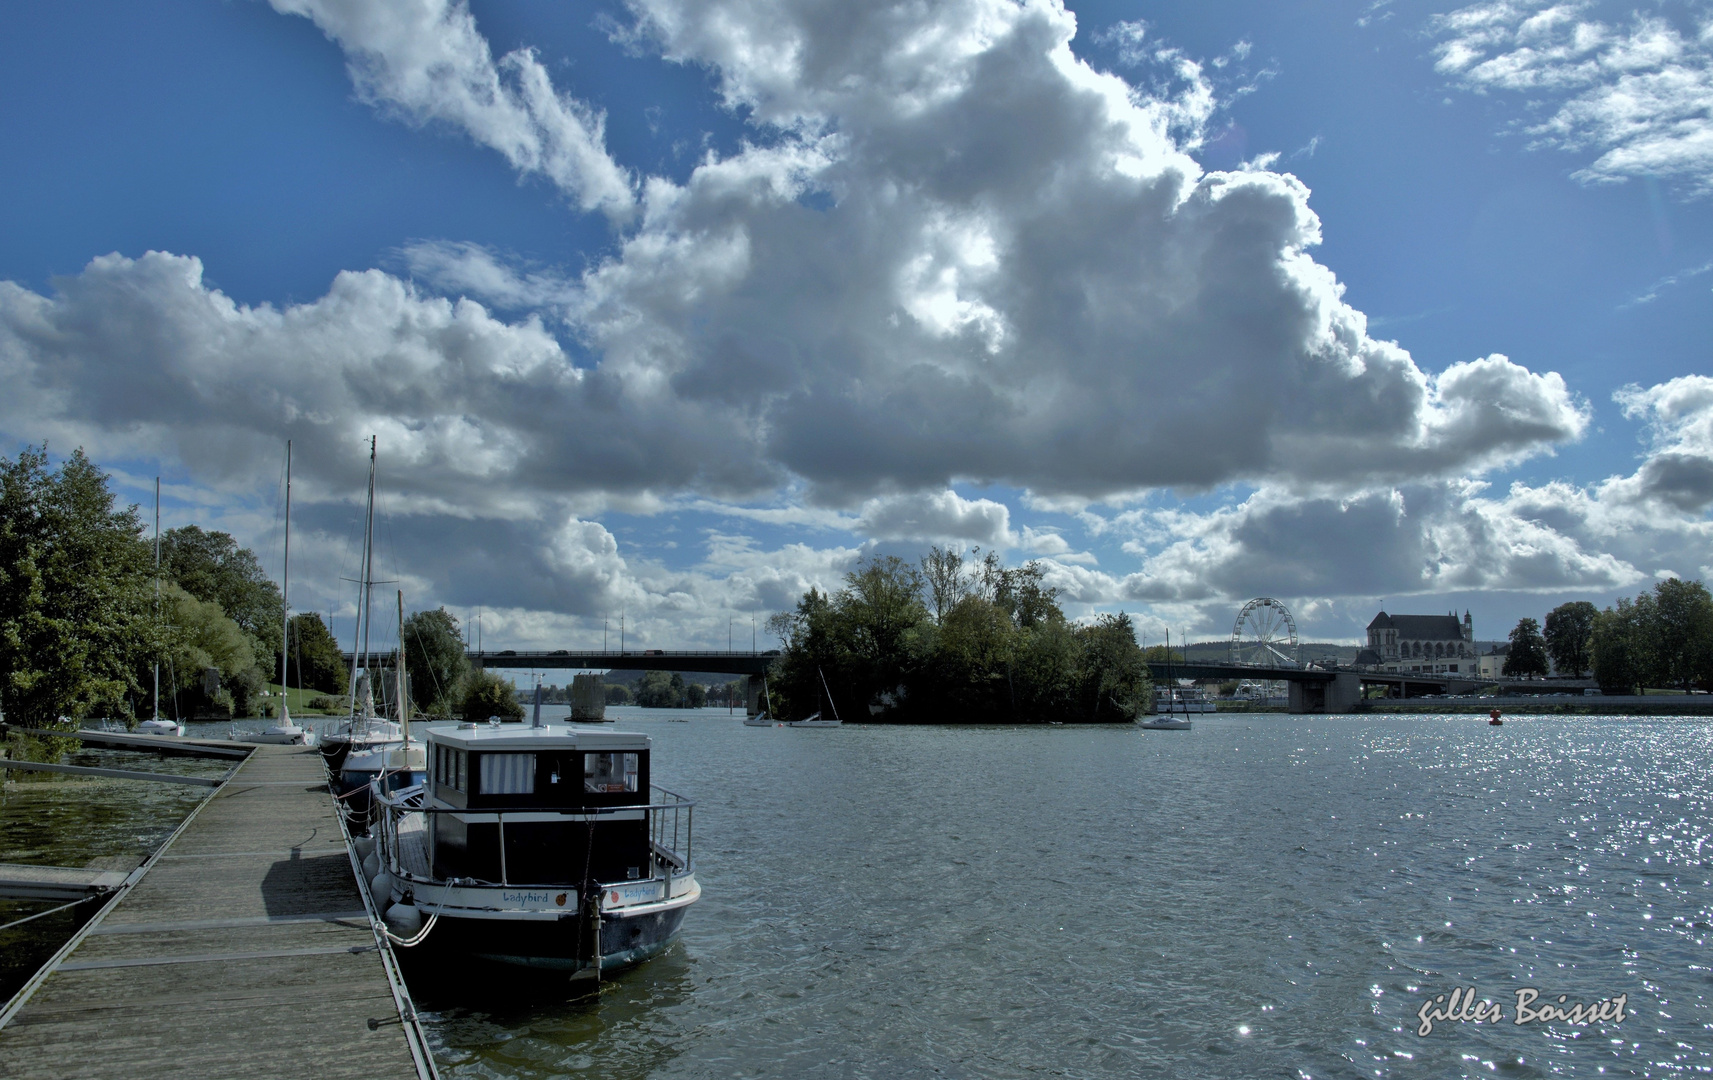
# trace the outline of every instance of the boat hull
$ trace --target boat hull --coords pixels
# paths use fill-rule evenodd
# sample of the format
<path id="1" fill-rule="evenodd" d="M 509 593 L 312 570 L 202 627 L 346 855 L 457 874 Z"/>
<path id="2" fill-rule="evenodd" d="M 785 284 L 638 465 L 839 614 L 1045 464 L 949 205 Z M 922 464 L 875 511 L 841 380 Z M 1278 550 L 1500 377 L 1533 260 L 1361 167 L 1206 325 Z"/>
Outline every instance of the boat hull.
<path id="1" fill-rule="evenodd" d="M 578 907 L 574 890 L 556 894 L 568 900 L 563 911 L 500 911 L 456 913 L 456 908 L 436 906 L 429 898 L 437 889 L 414 882 L 418 910 L 440 915 L 422 948 L 437 954 L 456 954 L 513 967 L 570 974 L 597 969 L 588 945 L 585 919 Z M 687 910 L 700 897 L 700 889 L 692 881 L 691 890 L 666 901 L 605 910 L 601 914 L 599 971 L 606 974 L 639 964 L 663 952 L 678 936 Z M 529 894 L 537 890 L 509 890 Z"/>

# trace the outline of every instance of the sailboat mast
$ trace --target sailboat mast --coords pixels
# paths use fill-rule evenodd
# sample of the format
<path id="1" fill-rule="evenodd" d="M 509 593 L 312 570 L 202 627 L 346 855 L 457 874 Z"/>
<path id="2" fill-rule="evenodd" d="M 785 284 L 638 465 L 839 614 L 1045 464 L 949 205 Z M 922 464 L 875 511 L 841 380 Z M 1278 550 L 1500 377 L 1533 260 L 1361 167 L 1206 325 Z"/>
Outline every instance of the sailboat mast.
<path id="1" fill-rule="evenodd" d="M 406 704 L 406 673 L 403 608 L 402 603 L 402 590 L 397 590 L 397 597 L 399 628 L 399 645 L 397 657 L 396 688 L 400 726 L 405 748 L 408 752 L 409 742 L 408 711 Z"/>
<path id="2" fill-rule="evenodd" d="M 369 632 L 372 622 L 372 579 L 373 531 L 376 454 L 376 437 L 371 435 L 371 466 L 368 483 L 365 537 L 364 565 L 362 575 L 363 612 L 361 617 L 362 627 L 362 651 L 364 670 L 369 671 Z M 371 692 L 374 683 L 371 677 Z"/>
<path id="3" fill-rule="evenodd" d="M 285 481 L 284 548 L 282 563 L 282 635 L 281 658 L 281 723 L 289 725 L 290 721 L 287 688 L 287 659 L 289 652 L 289 625 L 290 619 L 289 596 L 289 561 L 292 443 L 288 438 Z"/>
<path id="4" fill-rule="evenodd" d="M 156 618 L 159 622 L 160 608 L 160 480 L 158 475 L 155 482 L 154 532 L 154 561 L 155 567 L 154 582 Z M 157 655 L 153 669 L 153 710 L 152 719 L 159 720 L 159 660 Z"/>

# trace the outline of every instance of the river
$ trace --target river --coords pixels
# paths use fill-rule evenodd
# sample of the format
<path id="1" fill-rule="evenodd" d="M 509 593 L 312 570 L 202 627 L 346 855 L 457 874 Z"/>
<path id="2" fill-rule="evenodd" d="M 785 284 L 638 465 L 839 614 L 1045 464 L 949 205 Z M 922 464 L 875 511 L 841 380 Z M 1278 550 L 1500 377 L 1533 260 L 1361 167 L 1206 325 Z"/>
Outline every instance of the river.
<path id="1" fill-rule="evenodd" d="M 568 1001 L 539 981 L 416 978 L 412 985 L 445 1077 L 1202 1077 L 1675 1076 L 1713 1071 L 1713 889 L 1708 871 L 1713 723 L 1700 718 L 1510 718 L 1497 729 L 1474 717 L 1201 715 L 1190 732 L 1142 732 L 1132 728 L 863 727 L 823 730 L 745 727 L 720 708 L 687 714 L 615 708 L 621 727 L 654 737 L 653 780 L 696 800 L 695 855 L 705 893 L 670 952 L 610 981 L 596 997 Z M 1514 1022 L 1520 988 L 1539 991 L 1534 1007 L 1626 998 L 1622 1023 Z M 1442 1020 L 1419 1036 L 1423 1003 L 1468 985 L 1504 1009 L 1502 1023 Z"/>
<path id="2" fill-rule="evenodd" d="M 696 856 L 705 892 L 672 952 L 613 981 L 595 1000 L 569 1003 L 496 985 L 416 988 L 446 1075 L 506 1077 L 1229 1077 L 1670 1076 L 1713 1069 L 1713 959 L 1707 862 L 1713 724 L 1701 719 L 1517 718 L 1496 729 L 1473 717 L 1291 717 L 1267 713 L 1197 717 L 1190 733 L 1108 728 L 895 727 L 747 728 L 718 709 L 672 724 L 660 713 L 617 709 L 621 724 L 654 737 L 654 781 L 696 799 Z M 1566 1005 L 1628 995 L 1621 1024 L 1514 1023 L 1515 990 L 1526 986 Z M 1505 1008 L 1504 1023 L 1444 1022 L 1418 1036 L 1423 1001 L 1468 985 Z"/>

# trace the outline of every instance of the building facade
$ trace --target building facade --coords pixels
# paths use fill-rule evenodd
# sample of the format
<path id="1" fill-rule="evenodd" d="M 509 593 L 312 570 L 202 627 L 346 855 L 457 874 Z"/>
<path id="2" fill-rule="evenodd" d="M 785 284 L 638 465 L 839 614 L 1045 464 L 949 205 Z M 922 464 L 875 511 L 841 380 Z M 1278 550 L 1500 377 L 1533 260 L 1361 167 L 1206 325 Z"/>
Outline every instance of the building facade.
<path id="1" fill-rule="evenodd" d="M 1357 665 L 1390 672 L 1441 673 L 1457 674 L 1474 672 L 1476 660 L 1471 614 L 1467 610 L 1460 621 L 1455 615 L 1390 615 L 1382 610 L 1367 627 L 1367 647 L 1357 656 Z"/>

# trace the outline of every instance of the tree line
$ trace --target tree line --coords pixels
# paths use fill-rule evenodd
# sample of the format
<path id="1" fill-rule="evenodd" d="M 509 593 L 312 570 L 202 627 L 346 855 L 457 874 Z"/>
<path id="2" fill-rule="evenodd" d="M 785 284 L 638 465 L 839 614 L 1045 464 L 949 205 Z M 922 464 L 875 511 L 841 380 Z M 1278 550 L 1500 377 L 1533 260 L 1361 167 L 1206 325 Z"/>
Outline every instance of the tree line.
<path id="1" fill-rule="evenodd" d="M 1547 675 L 1550 666 L 1560 674 L 1580 676 L 1590 673 L 1606 694 L 1628 694 L 1643 688 L 1713 689 L 1713 597 L 1701 580 L 1665 579 L 1633 598 L 1621 598 L 1602 611 L 1586 600 L 1562 604 L 1547 614 L 1544 627 L 1533 618 L 1522 618 L 1509 635 L 1510 648 L 1502 673 L 1507 676 Z"/>
<path id="2" fill-rule="evenodd" d="M 52 469 L 45 446 L 26 448 L 14 459 L 0 459 L 0 704 L 10 718 L 35 726 L 52 726 L 61 717 L 109 716 L 135 718 L 153 710 L 155 665 L 160 664 L 163 714 L 184 714 L 211 707 L 248 713 L 264 686 L 263 666 L 274 659 L 280 646 L 282 603 L 278 587 L 266 577 L 255 557 L 226 534 L 188 526 L 161 534 L 158 578 L 154 550 L 137 507 L 117 508 L 105 474 L 80 450 Z"/>
<path id="3" fill-rule="evenodd" d="M 134 721 L 154 712 L 154 668 L 159 665 L 162 716 L 192 716 L 212 710 L 243 717 L 262 711 L 261 692 L 278 675 L 285 648 L 287 685 L 339 696 L 348 691 L 351 672 L 344 653 L 320 614 L 306 611 L 290 618 L 289 641 L 282 641 L 284 599 L 253 553 L 226 533 L 188 525 L 161 533 L 159 567 L 138 506 L 118 507 L 107 476 L 79 449 L 53 468 L 45 446 L 24 448 L 15 459 L 0 458 L 0 707 L 9 719 L 27 726 L 60 727 L 60 719 L 100 717 Z M 469 668 L 458 621 L 443 609 L 417 612 L 405 620 L 402 633 L 415 711 L 425 714 L 515 717 L 522 712 L 511 684 L 492 673 Z M 381 653 L 375 663 L 391 667 L 393 657 Z"/>
<path id="4" fill-rule="evenodd" d="M 1006 568 L 994 552 L 971 554 L 934 547 L 914 565 L 894 556 L 869 559 L 845 576 L 843 587 L 828 594 L 811 587 L 793 610 L 772 615 L 767 626 L 784 646 L 769 675 L 773 710 L 781 717 L 796 718 L 821 710 L 845 719 L 911 722 L 1120 722 L 1133 720 L 1148 707 L 1151 691 L 1148 669 L 1127 614 L 1103 615 L 1090 625 L 1071 625 L 1037 563 Z"/>

